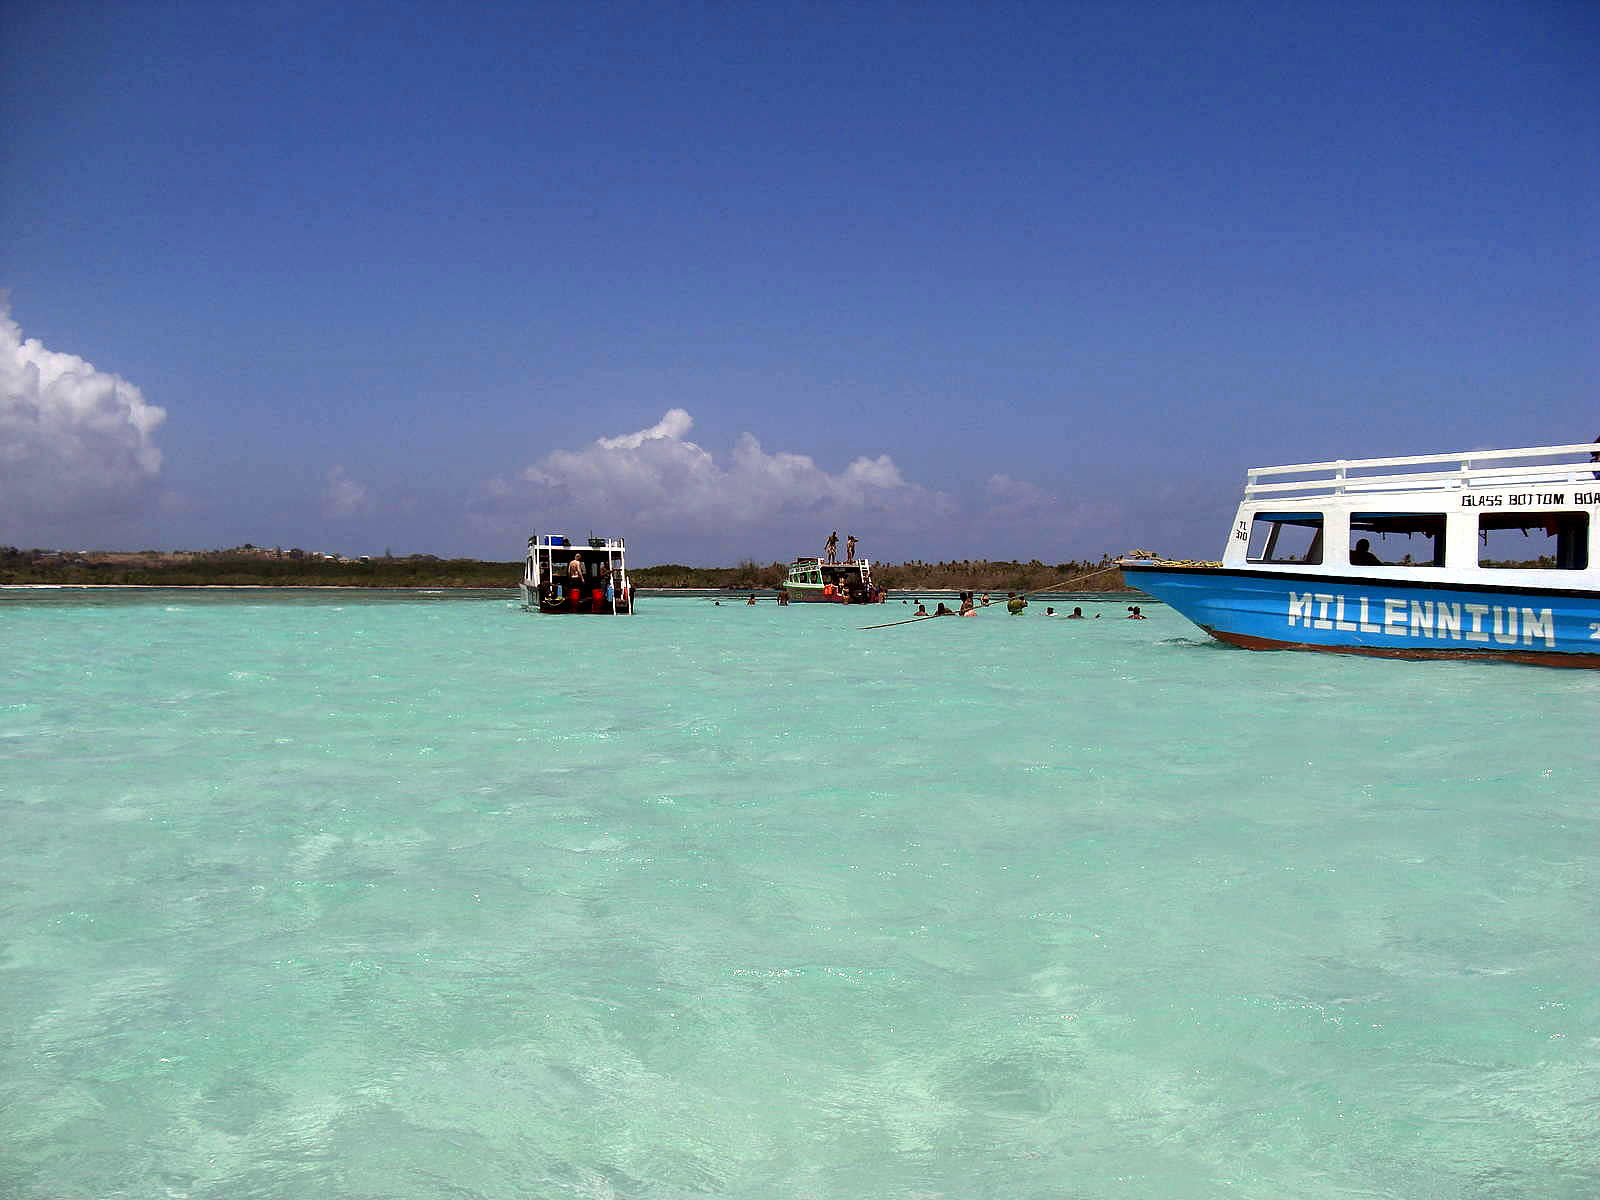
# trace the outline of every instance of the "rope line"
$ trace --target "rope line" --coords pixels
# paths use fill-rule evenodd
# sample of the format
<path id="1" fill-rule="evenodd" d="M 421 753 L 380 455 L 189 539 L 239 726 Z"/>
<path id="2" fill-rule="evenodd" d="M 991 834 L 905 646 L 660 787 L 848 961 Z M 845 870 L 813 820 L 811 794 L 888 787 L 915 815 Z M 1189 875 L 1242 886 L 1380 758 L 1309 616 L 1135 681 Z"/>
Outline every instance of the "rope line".
<path id="1" fill-rule="evenodd" d="M 1119 570 L 1118 565 L 1112 565 L 1082 575 L 1071 577 L 1051 583 L 1043 587 L 1017 594 L 1017 598 L 1025 599 L 1030 596 L 1045 592 L 1057 590 L 1065 585 L 1079 582 Z M 936 619 L 937 614 L 925 614 L 925 615 L 892 622 L 857 628 L 861 630 L 880 629 L 922 621 Z"/>

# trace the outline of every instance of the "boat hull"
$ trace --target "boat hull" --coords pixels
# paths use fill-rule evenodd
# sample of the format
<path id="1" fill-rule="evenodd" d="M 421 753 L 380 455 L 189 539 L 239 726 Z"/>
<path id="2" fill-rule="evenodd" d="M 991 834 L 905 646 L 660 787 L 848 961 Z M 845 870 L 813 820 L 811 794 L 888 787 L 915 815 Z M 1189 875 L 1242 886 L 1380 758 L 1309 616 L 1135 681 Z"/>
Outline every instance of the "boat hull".
<path id="1" fill-rule="evenodd" d="M 1283 573 L 1232 568 L 1163 566 L 1123 562 L 1124 579 L 1166 603 L 1221 642 L 1249 649 L 1295 649 L 1401 658 L 1492 659 L 1551 666 L 1600 668 L 1600 592 L 1552 588 L 1505 590 L 1489 585 L 1435 584 L 1406 579 Z"/>
<path id="2" fill-rule="evenodd" d="M 843 597 L 838 594 L 823 594 L 821 587 L 787 582 L 784 586 L 789 595 L 791 603 L 826 603 L 833 604 L 844 603 Z"/>
<path id="3" fill-rule="evenodd" d="M 830 595 L 824 595 L 821 586 L 788 582 L 781 586 L 788 592 L 791 603 L 819 603 L 842 604 L 847 602 L 844 596 L 836 592 Z M 880 594 L 878 599 L 853 601 L 850 603 L 885 603 L 885 596 Z"/>

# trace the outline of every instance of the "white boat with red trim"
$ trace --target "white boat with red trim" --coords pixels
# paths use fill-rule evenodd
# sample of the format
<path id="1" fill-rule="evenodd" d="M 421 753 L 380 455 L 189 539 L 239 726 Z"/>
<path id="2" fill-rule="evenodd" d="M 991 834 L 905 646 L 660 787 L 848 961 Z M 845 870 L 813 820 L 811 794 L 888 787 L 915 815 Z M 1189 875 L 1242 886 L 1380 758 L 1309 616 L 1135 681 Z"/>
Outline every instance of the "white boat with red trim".
<path id="1" fill-rule="evenodd" d="M 626 568 L 624 539 L 589 536 L 585 544 L 576 544 L 563 534 L 534 535 L 528 539 L 522 588 L 523 609 L 550 614 L 630 615 L 636 611 L 636 599 Z"/>

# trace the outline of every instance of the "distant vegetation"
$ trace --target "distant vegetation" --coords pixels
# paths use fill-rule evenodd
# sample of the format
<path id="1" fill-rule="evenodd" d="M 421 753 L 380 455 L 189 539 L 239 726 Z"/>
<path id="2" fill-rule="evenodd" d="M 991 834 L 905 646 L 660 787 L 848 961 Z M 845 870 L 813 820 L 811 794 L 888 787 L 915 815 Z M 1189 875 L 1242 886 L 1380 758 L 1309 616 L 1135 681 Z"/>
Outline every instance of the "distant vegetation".
<path id="1" fill-rule="evenodd" d="M 0 547 L 0 584 L 34 583 L 168 586 L 284 586 L 513 588 L 521 581 L 522 563 L 439 558 L 425 555 L 352 559 L 246 546 L 226 550 L 183 552 L 63 552 Z M 934 563 L 918 561 L 873 564 L 874 581 L 893 591 L 933 590 L 1028 591 L 1052 585 L 1065 590 L 1106 591 L 1123 589 L 1122 574 L 1103 561 L 1048 564 L 1038 561 L 953 560 Z M 695 567 L 672 564 L 630 568 L 634 584 L 639 588 L 772 589 L 786 578 L 786 563 L 762 564 L 748 560 L 732 567 Z"/>
<path id="2" fill-rule="evenodd" d="M 1034 560 L 1029 562 L 976 560 L 955 560 L 933 563 L 916 560 L 903 563 L 873 563 L 873 581 L 892 591 L 927 590 L 1027 591 L 1091 575 L 1078 586 L 1062 590 L 1106 591 L 1123 589 L 1121 573 L 1106 562 L 1067 562 L 1050 565 Z M 788 565 L 776 562 L 764 566 L 748 560 L 733 568 L 705 568 L 669 565 L 630 569 L 637 587 L 690 588 L 772 589 L 784 582 Z"/>
<path id="3" fill-rule="evenodd" d="M 0 547 L 0 583 L 35 583 L 170 586 L 237 586 L 454 587 L 512 588 L 520 582 L 522 570 L 521 562 L 488 562 L 466 559 L 443 559 L 426 555 L 348 559 L 246 547 L 204 552 L 109 552 L 63 553 Z"/>

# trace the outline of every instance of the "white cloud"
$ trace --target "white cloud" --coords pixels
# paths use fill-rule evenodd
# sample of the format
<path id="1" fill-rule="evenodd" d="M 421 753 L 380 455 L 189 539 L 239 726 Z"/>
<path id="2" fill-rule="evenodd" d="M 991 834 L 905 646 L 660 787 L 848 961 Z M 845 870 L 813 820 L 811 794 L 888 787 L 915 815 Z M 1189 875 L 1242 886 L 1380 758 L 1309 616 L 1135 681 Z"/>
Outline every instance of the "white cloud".
<path id="1" fill-rule="evenodd" d="M 24 339 L 7 306 L 0 299 L 0 508 L 5 522 L 25 537 L 29 524 L 99 511 L 119 515 L 159 476 L 163 456 L 151 437 L 167 416 L 163 409 L 146 402 L 140 388 L 116 375 L 103 372 L 76 355 L 48 350 L 36 339 Z"/>
<path id="2" fill-rule="evenodd" d="M 615 437 L 600 438 L 583 449 L 552 451 L 523 472 L 523 479 L 546 490 L 540 501 L 545 510 L 564 509 L 575 515 L 622 522 L 632 529 L 680 529 L 696 526 L 749 529 L 789 517 L 810 516 L 842 519 L 852 515 L 889 517 L 949 511 L 946 497 L 908 481 L 888 455 L 857 458 L 836 474 L 828 472 L 807 455 L 785 452 L 767 453 L 751 433 L 743 433 L 724 462 L 685 437 L 694 423 L 686 410 L 673 408 L 653 427 Z M 504 487 L 491 485 L 491 491 L 503 497 Z"/>
<path id="3" fill-rule="evenodd" d="M 369 489 L 364 485 L 348 477 L 343 466 L 338 464 L 329 472 L 327 489 L 324 494 L 324 507 L 326 515 L 336 518 L 347 518 L 371 511 L 373 505 Z"/>
<path id="4" fill-rule="evenodd" d="M 680 408 L 673 408 L 668 411 L 660 422 L 648 429 L 612 438 L 600 438 L 597 444 L 604 449 L 636 449 L 648 440 L 680 439 L 693 426 L 692 418 L 688 412 Z"/>

